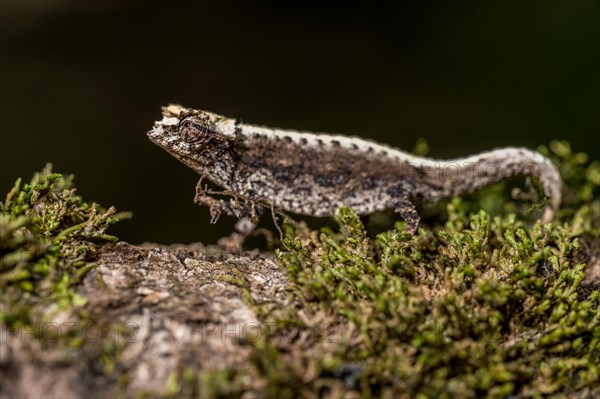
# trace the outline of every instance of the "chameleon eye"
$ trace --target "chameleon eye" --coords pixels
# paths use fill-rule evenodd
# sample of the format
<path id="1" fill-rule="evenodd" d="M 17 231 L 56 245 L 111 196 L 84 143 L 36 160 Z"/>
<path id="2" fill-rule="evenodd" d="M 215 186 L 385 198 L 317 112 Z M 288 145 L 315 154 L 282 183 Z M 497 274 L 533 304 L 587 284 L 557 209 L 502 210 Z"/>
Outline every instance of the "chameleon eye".
<path id="1" fill-rule="evenodd" d="M 188 120 L 184 120 L 181 124 L 179 129 L 181 136 L 186 142 L 193 143 L 199 143 L 207 141 L 209 137 L 210 130 L 206 127 L 200 123 L 196 123 L 192 121 Z"/>

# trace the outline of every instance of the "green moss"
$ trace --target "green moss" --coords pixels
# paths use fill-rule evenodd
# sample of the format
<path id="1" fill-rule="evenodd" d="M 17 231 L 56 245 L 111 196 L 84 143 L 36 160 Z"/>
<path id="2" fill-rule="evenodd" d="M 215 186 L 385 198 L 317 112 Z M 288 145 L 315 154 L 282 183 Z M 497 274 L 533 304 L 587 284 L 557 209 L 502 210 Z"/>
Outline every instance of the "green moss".
<path id="1" fill-rule="evenodd" d="M 185 367 L 181 370 L 175 370 L 169 375 L 165 389 L 160 395 L 160 397 L 169 398 L 180 398 L 184 397 L 191 398 L 216 399 L 223 398 L 237 398 L 241 396 L 241 386 L 240 381 L 236 381 L 239 374 L 231 370 L 219 370 L 203 369 L 199 371 L 194 368 L 189 367 Z M 140 394 L 139 397 L 157 397 L 156 392 L 148 392 Z"/>
<path id="2" fill-rule="evenodd" d="M 51 316 L 42 314 L 42 309 L 64 310 L 70 307 L 83 305 L 87 301 L 72 289 L 93 266 L 90 262 L 94 256 L 97 242 L 115 241 L 116 237 L 105 234 L 107 228 L 116 221 L 131 216 L 126 213 L 116 214 L 114 208 L 105 209 L 94 203 L 88 203 L 75 193 L 72 176 L 64 176 L 52 172 L 50 163 L 41 172 L 36 173 L 29 184 L 23 184 L 19 178 L 0 206 L 0 288 L 3 293 L 0 309 L 0 321 L 9 331 L 18 328 L 27 328 Z"/>
<path id="3" fill-rule="evenodd" d="M 230 274 L 225 274 L 217 276 L 217 280 L 223 281 L 228 283 L 242 288 L 247 288 L 248 284 L 243 272 L 236 267 L 232 267 L 228 272 Z"/>
<path id="4" fill-rule="evenodd" d="M 266 381 L 268 396 L 279 397 L 294 395 L 339 397 L 353 391 L 362 397 L 492 397 L 588 394 L 592 388 L 598 393 L 600 371 L 600 318 L 598 310 L 599 284 L 582 289 L 586 265 L 582 263 L 584 242 L 598 239 L 600 215 L 598 162 L 590 163 L 585 154 L 574 154 L 564 141 L 539 149 L 558 163 L 566 183 L 564 203 L 555 223 L 543 225 L 522 212 L 506 214 L 505 210 L 518 210 L 522 203 L 505 200 L 505 183 L 466 198 L 455 198 L 445 203 L 447 215 L 443 219 L 434 215 L 414 238 L 402 233 L 404 222 L 398 222 L 393 230 L 369 238 L 362 222 L 351 209 L 341 209 L 336 218 L 340 230 L 323 229 L 313 232 L 304 224 L 285 225 L 284 250 L 278 252 L 279 263 L 287 270 L 290 282 L 288 289 L 296 306 L 260 312 L 264 321 L 277 327 L 267 341 L 253 344 L 255 369 Z M 290 328 L 298 330 L 292 336 L 312 337 L 294 342 L 289 341 Z"/>

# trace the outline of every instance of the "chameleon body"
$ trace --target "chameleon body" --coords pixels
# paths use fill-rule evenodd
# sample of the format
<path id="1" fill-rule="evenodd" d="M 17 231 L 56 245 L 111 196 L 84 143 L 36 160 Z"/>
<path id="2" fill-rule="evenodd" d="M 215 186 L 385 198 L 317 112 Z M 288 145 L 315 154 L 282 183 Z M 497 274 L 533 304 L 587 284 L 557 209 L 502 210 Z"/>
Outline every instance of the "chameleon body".
<path id="1" fill-rule="evenodd" d="M 150 139 L 199 174 L 215 183 L 233 195 L 242 198 L 244 205 L 240 207 L 239 200 L 229 202 L 202 195 L 196 200 L 210 206 L 215 220 L 222 211 L 240 217 L 253 216 L 268 204 L 278 209 L 295 213 L 319 217 L 334 215 L 342 204 L 351 207 L 359 214 L 366 214 L 392 207 L 407 221 L 406 232 L 415 233 L 419 220 L 413 202 L 434 201 L 471 192 L 512 176 L 530 175 L 538 178 L 548 201 L 542 217 L 545 222 L 551 220 L 561 201 L 561 180 L 559 172 L 549 159 L 534 151 L 524 148 L 502 148 L 458 159 L 445 161 L 415 156 L 400 150 L 364 139 L 339 135 L 319 134 L 249 125 L 214 113 L 171 105 L 163 108 L 163 119 L 157 122 L 148 134 Z"/>

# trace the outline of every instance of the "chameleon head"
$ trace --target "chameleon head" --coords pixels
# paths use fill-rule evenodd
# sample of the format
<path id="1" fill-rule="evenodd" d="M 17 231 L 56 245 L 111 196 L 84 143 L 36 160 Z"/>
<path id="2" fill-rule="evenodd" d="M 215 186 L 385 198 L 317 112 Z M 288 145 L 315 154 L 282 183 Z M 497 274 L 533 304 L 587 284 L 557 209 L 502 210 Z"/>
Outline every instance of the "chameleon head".
<path id="1" fill-rule="evenodd" d="M 229 147 L 235 138 L 235 121 L 210 112 L 188 109 L 178 105 L 170 105 L 163 108 L 163 119 L 154 123 L 153 129 L 148 132 L 149 139 L 192 168 L 196 168 L 199 163 L 207 164 L 223 150 Z"/>

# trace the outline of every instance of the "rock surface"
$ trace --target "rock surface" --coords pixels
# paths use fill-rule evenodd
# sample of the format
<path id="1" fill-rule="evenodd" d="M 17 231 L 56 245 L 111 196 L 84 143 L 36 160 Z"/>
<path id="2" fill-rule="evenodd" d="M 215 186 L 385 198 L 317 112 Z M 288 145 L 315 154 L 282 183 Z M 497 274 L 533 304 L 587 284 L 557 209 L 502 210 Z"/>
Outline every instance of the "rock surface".
<path id="1" fill-rule="evenodd" d="M 83 307 L 57 313 L 36 331 L 23 330 L 10 334 L 3 332 L 1 343 L 0 369 L 2 374 L 1 397 L 113 397 L 119 393 L 129 397 L 145 393 L 160 394 L 169 388 L 169 377 L 187 368 L 198 370 L 214 370 L 243 367 L 249 356 L 249 348 L 238 344 L 240 339 L 251 340 L 266 331 L 244 299 L 246 291 L 254 301 L 284 303 L 285 277 L 274 260 L 258 254 L 240 256 L 225 254 L 216 249 L 196 244 L 187 246 L 163 247 L 147 244 L 140 246 L 119 243 L 102 247 L 95 262 L 98 266 L 87 274 L 77 292 L 89 300 Z M 64 337 L 69 331 L 73 332 L 65 344 Z M 63 338 L 55 338 L 58 332 Z"/>

